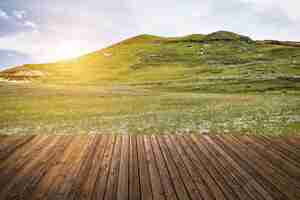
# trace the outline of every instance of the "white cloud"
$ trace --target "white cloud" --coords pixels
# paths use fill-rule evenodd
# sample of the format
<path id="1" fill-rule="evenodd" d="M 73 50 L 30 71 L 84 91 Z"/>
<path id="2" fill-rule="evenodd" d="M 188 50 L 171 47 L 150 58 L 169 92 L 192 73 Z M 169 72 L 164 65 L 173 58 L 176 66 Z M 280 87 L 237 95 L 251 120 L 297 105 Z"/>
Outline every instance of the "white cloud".
<path id="1" fill-rule="evenodd" d="M 37 24 L 31 21 L 25 21 L 24 24 L 25 27 L 29 27 L 33 29 L 37 29 L 38 25 L 37 27 Z"/>
<path id="2" fill-rule="evenodd" d="M 22 10 L 15 10 L 14 9 L 13 14 L 16 18 L 20 20 L 24 19 L 26 15 L 26 11 Z"/>
<path id="3" fill-rule="evenodd" d="M 250 36 L 257 39 L 300 40 L 300 14 L 299 10 L 300 0 L 228 0 L 224 1 L 216 0 L 187 0 L 183 1 L 165 0 L 154 0 L 150 1 L 144 0 L 115 0 L 107 1 L 89 0 L 75 4 L 70 0 L 57 0 L 45 1 L 41 4 L 37 4 L 35 0 L 26 0 L 26 4 L 18 7 L 20 0 L 9 0 L 13 9 L 9 11 L 5 4 L 0 0 L 0 7 L 9 12 L 1 15 L 11 20 L 0 20 L 0 35 L 6 35 L 0 39 L 1 48 L 5 48 L 25 52 L 42 62 L 55 59 L 56 49 L 68 46 L 77 46 L 87 52 L 95 50 L 129 37 L 144 33 L 167 36 L 185 35 L 195 33 L 208 33 L 219 30 L 227 30 Z"/>
<path id="4" fill-rule="evenodd" d="M 96 50 L 104 46 L 104 43 L 92 42 L 97 39 L 83 38 L 81 39 L 77 37 L 72 36 L 66 37 L 68 36 L 60 36 L 59 33 L 48 32 L 48 33 L 42 32 L 44 33 L 34 30 L 33 31 L 23 32 L 13 35 L 9 35 L 4 37 L 0 37 L 0 43 L 2 49 L 7 49 L 16 51 L 21 52 L 26 52 L 26 54 L 30 55 L 34 58 L 39 62 L 47 62 L 54 61 L 60 59 L 58 54 L 64 51 L 68 51 L 72 52 L 76 51 L 80 52 L 80 55 Z"/>
<path id="5" fill-rule="evenodd" d="M 299 20 L 300 18 L 300 14 L 299 9 L 300 5 L 300 1 L 296 0 L 284 0 L 286 1 L 278 0 L 239 0 L 239 1 L 253 4 L 256 9 L 259 10 L 263 11 L 267 9 L 273 9 L 274 13 L 279 9 L 282 12 L 292 20 Z"/>
<path id="6" fill-rule="evenodd" d="M 9 17 L 6 12 L 0 9 L 0 18 L 4 19 L 8 19 Z"/>

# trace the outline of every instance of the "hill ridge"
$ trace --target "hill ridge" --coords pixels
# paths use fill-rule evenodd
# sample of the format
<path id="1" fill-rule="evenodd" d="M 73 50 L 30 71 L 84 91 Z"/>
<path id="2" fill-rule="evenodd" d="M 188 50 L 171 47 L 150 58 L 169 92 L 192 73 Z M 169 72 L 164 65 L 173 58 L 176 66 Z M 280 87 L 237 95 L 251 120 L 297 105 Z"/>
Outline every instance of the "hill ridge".
<path id="1" fill-rule="evenodd" d="M 151 85 L 151 87 L 159 87 L 167 89 L 179 89 L 183 91 L 208 90 L 216 92 L 239 91 L 262 91 L 287 89 L 294 90 L 300 87 L 298 82 L 300 75 L 300 42 L 266 40 L 253 40 L 249 37 L 226 31 L 218 31 L 206 35 L 202 34 L 193 34 L 180 37 L 163 37 L 146 34 L 139 35 L 122 41 L 103 49 L 73 59 L 52 63 L 23 65 L 0 72 L 0 77 L 9 80 L 26 80 L 49 84 L 84 84 L 102 85 L 123 84 Z M 211 88 L 206 86 L 211 84 Z"/>
<path id="2" fill-rule="evenodd" d="M 59 61 L 54 62 L 42 63 L 43 64 L 47 64 L 51 65 L 57 63 L 62 63 L 74 60 L 76 60 L 81 57 L 87 56 L 91 54 L 98 53 L 114 47 L 116 46 L 139 42 L 150 42 L 157 41 L 176 42 L 176 41 L 181 42 L 187 41 L 188 42 L 205 42 L 210 41 L 233 40 L 243 40 L 249 42 L 254 42 L 261 45 L 278 45 L 294 47 L 300 47 L 300 42 L 295 41 L 291 41 L 269 40 L 270 39 L 264 40 L 253 40 L 249 37 L 232 32 L 228 31 L 221 30 L 219 31 L 213 32 L 209 34 L 198 34 L 198 33 L 181 36 L 169 37 L 164 37 L 156 35 L 148 34 L 140 34 L 121 41 L 107 47 L 76 57 L 77 58 L 66 59 Z M 20 68 L 25 67 L 28 65 L 42 65 L 40 64 L 32 64 L 28 63 L 22 65 L 14 66 L 0 70 L 0 77 L 3 77 L 3 73 L 10 72 L 15 70 L 15 68 Z"/>

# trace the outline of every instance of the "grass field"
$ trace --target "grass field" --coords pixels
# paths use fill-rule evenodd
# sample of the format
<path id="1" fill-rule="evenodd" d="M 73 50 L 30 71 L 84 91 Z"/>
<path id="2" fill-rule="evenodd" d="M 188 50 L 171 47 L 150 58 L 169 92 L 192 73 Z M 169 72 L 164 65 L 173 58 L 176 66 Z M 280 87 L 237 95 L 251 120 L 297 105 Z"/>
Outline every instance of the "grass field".
<path id="1" fill-rule="evenodd" d="M 241 134 L 288 135 L 300 133 L 300 48 L 288 46 L 268 44 L 259 44 L 249 38 L 226 32 L 219 32 L 209 35 L 194 35 L 178 38 L 164 38 L 148 35 L 144 35 L 124 41 L 111 47 L 72 60 L 68 60 L 57 63 L 38 65 L 28 65 L 0 73 L 0 134 L 160 134 L 180 134 L 191 133 L 214 134 Z"/>

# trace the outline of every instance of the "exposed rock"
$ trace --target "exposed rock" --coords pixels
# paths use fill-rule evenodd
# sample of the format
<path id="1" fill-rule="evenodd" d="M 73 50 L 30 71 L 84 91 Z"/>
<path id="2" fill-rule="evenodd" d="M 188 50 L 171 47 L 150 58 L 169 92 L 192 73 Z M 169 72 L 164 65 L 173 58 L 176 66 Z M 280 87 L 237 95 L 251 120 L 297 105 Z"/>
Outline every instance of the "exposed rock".
<path id="1" fill-rule="evenodd" d="M 222 41 L 220 40 L 227 41 L 238 40 L 247 42 L 248 43 L 255 42 L 249 37 L 237 34 L 232 32 L 224 31 L 219 31 L 207 35 L 204 39 L 204 40 L 209 41 Z"/>
<path id="2" fill-rule="evenodd" d="M 27 68 L 23 66 L 19 66 L 17 67 L 3 71 L 0 76 L 3 78 L 10 80 L 24 80 L 36 78 L 39 78 L 47 75 L 46 73 L 38 70 L 34 70 Z"/>
<path id="3" fill-rule="evenodd" d="M 110 53 L 105 53 L 104 51 L 103 55 L 106 57 L 109 57 L 113 55 Z"/>

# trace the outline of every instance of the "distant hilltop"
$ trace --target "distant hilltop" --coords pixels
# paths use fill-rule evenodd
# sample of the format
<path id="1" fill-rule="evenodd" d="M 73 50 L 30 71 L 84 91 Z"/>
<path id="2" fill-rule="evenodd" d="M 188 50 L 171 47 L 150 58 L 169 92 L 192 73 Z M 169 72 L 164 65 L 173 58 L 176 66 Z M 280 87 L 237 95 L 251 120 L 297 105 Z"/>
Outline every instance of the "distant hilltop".
<path id="1" fill-rule="evenodd" d="M 234 82 L 234 80 L 246 79 L 250 83 L 242 90 L 251 90 L 251 83 L 255 82 L 268 83 L 272 87 L 281 87 L 286 84 L 292 88 L 299 85 L 294 82 L 299 80 L 300 52 L 300 42 L 268 40 L 261 40 L 257 41 L 250 38 L 250 37 L 226 31 L 220 31 L 209 34 L 193 34 L 182 37 L 163 37 L 145 34 L 130 38 L 103 49 L 72 59 L 52 63 L 23 65 L 2 71 L 0 74 L 1 79 L 14 80 L 19 80 L 38 81 L 43 83 L 58 84 L 94 84 L 98 85 L 113 84 L 155 84 L 166 87 L 185 87 L 191 90 L 201 90 L 205 89 L 205 84 L 197 85 L 197 83 L 206 80 L 211 82 L 211 80 L 226 80 Z M 221 84 L 215 88 L 220 89 L 223 85 Z"/>

